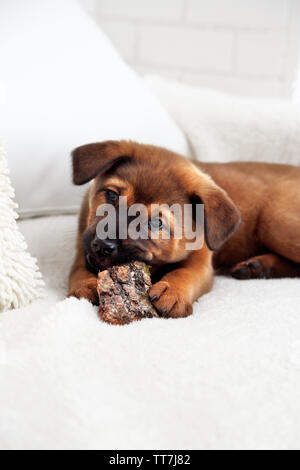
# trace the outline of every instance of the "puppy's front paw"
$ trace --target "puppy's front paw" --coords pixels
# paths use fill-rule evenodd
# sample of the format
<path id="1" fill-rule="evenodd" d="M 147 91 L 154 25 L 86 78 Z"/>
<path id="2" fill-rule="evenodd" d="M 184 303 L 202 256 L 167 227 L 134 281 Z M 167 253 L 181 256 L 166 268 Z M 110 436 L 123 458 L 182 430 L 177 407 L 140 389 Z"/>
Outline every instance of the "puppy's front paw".
<path id="1" fill-rule="evenodd" d="M 160 315 L 167 318 L 171 317 L 174 318 L 186 317 L 192 314 L 193 310 L 191 303 L 187 302 L 184 298 L 183 294 L 177 288 L 177 287 L 166 281 L 160 281 L 152 286 L 150 293 L 150 299 L 153 304 Z"/>
<path id="2" fill-rule="evenodd" d="M 85 281 L 78 285 L 73 288 L 70 292 L 68 296 L 71 297 L 75 297 L 79 299 L 83 299 L 82 298 L 86 299 L 94 305 L 98 305 L 99 303 L 99 297 L 97 291 L 97 284 L 96 280 L 94 281 L 88 280 L 90 281 Z"/>

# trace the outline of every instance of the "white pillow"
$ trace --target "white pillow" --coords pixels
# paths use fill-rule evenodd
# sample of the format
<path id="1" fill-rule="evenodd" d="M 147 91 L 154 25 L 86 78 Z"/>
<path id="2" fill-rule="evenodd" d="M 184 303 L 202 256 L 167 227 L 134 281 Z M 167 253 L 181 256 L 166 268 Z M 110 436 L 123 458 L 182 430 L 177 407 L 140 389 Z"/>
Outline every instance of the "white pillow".
<path id="1" fill-rule="evenodd" d="M 91 142 L 113 139 L 130 139 L 164 146 L 184 154 L 188 154 L 188 146 L 184 136 L 143 82 L 122 60 L 99 28 L 74 0 L 0 0 L 0 103 L 2 93 L 2 103 L 0 111 L 0 128 L 8 147 L 10 169 L 22 215 L 39 214 L 51 211 L 57 212 L 77 209 L 81 199 L 82 191 L 72 188 L 69 155 L 74 147 Z"/>
<path id="2" fill-rule="evenodd" d="M 184 132 L 190 143 L 196 158 L 203 161 L 217 161 L 224 162 L 241 160 L 246 161 L 262 161 L 300 165 L 300 106 L 287 101 L 276 99 L 258 99 L 228 95 L 215 90 L 196 87 L 154 76 L 146 77 L 146 82 L 154 92 Z"/>
<path id="3" fill-rule="evenodd" d="M 0 311 L 21 307 L 26 305 L 35 299 L 41 297 L 43 283 L 34 258 L 31 257 L 27 250 L 27 246 L 21 233 L 19 232 L 16 221 L 17 216 L 15 210 L 17 206 L 13 200 L 14 196 L 14 192 L 9 179 L 6 159 L 0 144 Z"/>

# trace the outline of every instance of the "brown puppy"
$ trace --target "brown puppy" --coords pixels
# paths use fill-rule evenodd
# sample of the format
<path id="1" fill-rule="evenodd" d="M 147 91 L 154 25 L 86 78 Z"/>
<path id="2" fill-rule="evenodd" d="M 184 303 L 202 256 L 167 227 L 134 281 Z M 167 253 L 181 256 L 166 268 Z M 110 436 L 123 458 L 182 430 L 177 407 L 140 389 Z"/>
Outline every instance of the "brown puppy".
<path id="1" fill-rule="evenodd" d="M 93 180 L 84 200 L 80 216 L 76 258 L 70 274 L 70 296 L 87 299 L 97 305 L 96 277 L 98 270 L 111 265 L 136 259 L 147 261 L 152 267 L 153 276 L 156 281 L 150 293 L 151 299 L 156 308 L 165 317 L 182 317 L 191 314 L 193 302 L 211 289 L 214 271 L 232 275 L 239 279 L 300 276 L 300 168 L 283 165 L 253 163 L 203 164 L 191 162 L 180 156 L 162 148 L 125 141 L 111 141 L 83 146 L 73 151 L 73 180 L 78 186 Z M 178 204 L 203 203 L 205 207 L 205 242 L 201 250 L 187 251 L 185 236 L 181 240 L 171 237 L 168 241 L 162 236 L 163 224 L 159 218 L 155 228 L 150 226 L 149 230 L 160 230 L 157 239 L 134 240 L 129 237 L 123 240 L 102 240 L 97 237 L 96 228 L 100 218 L 96 209 L 104 203 L 118 207 L 120 196 L 126 196 L 129 207 L 136 203 L 143 204 L 150 209 L 151 204 Z"/>

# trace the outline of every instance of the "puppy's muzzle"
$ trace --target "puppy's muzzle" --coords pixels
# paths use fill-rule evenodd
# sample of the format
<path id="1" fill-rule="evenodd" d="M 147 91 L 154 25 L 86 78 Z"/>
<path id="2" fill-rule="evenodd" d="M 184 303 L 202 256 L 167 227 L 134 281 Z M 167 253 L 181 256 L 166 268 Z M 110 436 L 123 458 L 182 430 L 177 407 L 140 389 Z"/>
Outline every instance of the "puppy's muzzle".
<path id="1" fill-rule="evenodd" d="M 112 256 L 116 254 L 117 250 L 117 245 L 116 241 L 110 240 L 109 239 L 101 240 L 96 235 L 94 239 L 92 242 L 92 247 L 97 256 L 101 257 Z"/>

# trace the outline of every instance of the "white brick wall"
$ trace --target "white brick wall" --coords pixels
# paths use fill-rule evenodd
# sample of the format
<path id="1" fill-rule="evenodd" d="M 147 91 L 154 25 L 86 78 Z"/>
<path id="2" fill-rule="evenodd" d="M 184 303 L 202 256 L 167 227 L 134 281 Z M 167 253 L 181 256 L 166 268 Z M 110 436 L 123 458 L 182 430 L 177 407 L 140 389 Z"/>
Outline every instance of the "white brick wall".
<path id="1" fill-rule="evenodd" d="M 300 0 L 80 0 L 84 2 L 125 59 L 141 73 L 158 73 L 194 84 L 213 87 L 229 92 L 249 95 L 290 97 L 292 93 L 292 85 L 296 75 L 300 44 Z"/>
<path id="2" fill-rule="evenodd" d="M 287 19 L 287 0 L 187 0 L 187 17 L 188 21 L 202 25 L 229 27 L 235 28 L 276 29 L 285 28 Z"/>
<path id="3" fill-rule="evenodd" d="M 260 32 L 247 32 L 238 33 L 236 57 L 237 72 L 241 75 L 260 77 L 266 77 L 280 79 L 283 69 L 285 38 L 284 32 L 272 32 L 268 31 Z"/>
<path id="4" fill-rule="evenodd" d="M 159 21 L 164 21 L 169 22 L 180 21 L 182 17 L 182 7 L 183 3 L 182 0 L 96 0 L 97 6 L 97 11 L 99 16 L 108 16 L 112 18 L 117 18 L 134 20 Z"/>
<path id="5" fill-rule="evenodd" d="M 227 72 L 231 70 L 233 58 L 233 48 L 234 36 L 232 32 L 224 31 L 206 31 L 190 29 L 176 26 L 161 26 L 145 25 L 139 28 L 139 33 L 138 52 L 137 56 L 139 61 L 156 65 L 192 69 L 223 71 Z"/>

